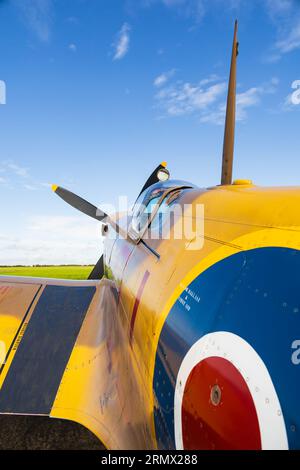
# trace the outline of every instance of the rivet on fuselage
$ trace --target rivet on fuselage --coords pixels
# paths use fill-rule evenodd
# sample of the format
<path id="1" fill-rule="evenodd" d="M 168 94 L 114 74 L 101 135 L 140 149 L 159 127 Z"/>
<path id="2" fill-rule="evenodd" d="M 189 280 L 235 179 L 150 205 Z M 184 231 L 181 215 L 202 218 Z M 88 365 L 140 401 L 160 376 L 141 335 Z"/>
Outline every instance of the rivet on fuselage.
<path id="1" fill-rule="evenodd" d="M 220 387 L 218 385 L 214 385 L 211 390 L 210 397 L 211 402 L 214 406 L 218 406 L 220 403 L 221 399 L 221 395 L 222 395 Z"/>

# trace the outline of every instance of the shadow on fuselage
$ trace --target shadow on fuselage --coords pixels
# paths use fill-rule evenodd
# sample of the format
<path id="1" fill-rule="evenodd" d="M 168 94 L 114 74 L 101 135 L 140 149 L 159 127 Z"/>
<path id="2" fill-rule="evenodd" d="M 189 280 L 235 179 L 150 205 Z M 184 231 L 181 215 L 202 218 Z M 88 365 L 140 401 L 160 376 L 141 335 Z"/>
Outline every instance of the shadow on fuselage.
<path id="1" fill-rule="evenodd" d="M 0 450 L 104 450 L 105 448 L 93 433 L 79 424 L 70 421 L 45 417 L 28 416 L 6 415 L 0 415 Z"/>

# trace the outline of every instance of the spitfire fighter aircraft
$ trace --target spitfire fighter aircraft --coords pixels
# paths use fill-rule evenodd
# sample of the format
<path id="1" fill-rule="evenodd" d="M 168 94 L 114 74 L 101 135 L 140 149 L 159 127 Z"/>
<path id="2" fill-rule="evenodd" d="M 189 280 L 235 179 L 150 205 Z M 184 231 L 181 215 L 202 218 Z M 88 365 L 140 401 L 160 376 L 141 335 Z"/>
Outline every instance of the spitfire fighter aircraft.
<path id="1" fill-rule="evenodd" d="M 170 179 L 165 163 L 158 166 L 145 184 L 131 213 L 109 216 L 88 202 L 63 188 L 54 186 L 55 193 L 72 206 L 101 222 L 105 241 L 103 254 L 87 281 L 74 281 L 5 277 L 0 278 L 0 340 L 5 347 L 0 370 L 0 414 L 48 417 L 49 429 L 59 419 L 78 423 L 90 431 L 109 449 L 300 449 L 300 210 L 300 187 L 265 188 L 256 186 L 249 180 L 232 180 L 236 97 L 237 23 L 234 36 L 227 105 L 221 185 L 202 189 L 190 183 Z M 191 230 L 182 230 L 181 236 L 174 235 L 189 224 Z"/>

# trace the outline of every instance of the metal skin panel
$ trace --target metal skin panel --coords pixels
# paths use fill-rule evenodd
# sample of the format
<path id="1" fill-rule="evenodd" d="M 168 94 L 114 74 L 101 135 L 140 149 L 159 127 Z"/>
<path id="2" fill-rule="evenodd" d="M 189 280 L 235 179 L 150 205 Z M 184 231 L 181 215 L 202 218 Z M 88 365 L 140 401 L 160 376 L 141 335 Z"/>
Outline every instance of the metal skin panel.
<path id="1" fill-rule="evenodd" d="M 151 422 L 149 410 L 147 404 L 151 401 L 146 394 L 146 388 L 129 344 L 129 337 L 126 327 L 128 323 L 128 316 L 116 299 L 115 292 L 115 283 L 106 279 L 100 283 L 92 304 L 86 317 L 61 383 L 56 399 L 51 412 L 51 417 L 62 417 L 74 420 L 86 426 L 97 435 L 107 448 L 118 449 L 147 449 L 156 447 L 151 435 Z"/>
<path id="2" fill-rule="evenodd" d="M 46 286 L 39 300 L 17 350 L 13 361 L 0 391 L 0 412 L 5 413 L 48 415 L 52 407 L 61 379 L 86 313 L 95 292 L 95 286 L 77 287 L 55 286 Z"/>
<path id="3" fill-rule="evenodd" d="M 115 244 L 109 243 L 109 256 L 105 256 L 107 279 L 82 285 L 94 285 L 96 292 L 85 316 L 64 372 L 50 413 L 51 417 L 63 418 L 76 421 L 90 429 L 109 449 L 139 449 L 172 448 L 176 446 L 175 431 L 184 433 L 183 440 L 186 444 L 186 427 L 179 428 L 173 405 L 181 416 L 174 394 L 176 390 L 176 376 L 194 344 L 209 334 L 235 334 L 231 354 L 238 359 L 227 358 L 233 365 L 239 361 L 247 363 L 249 354 L 251 364 L 258 367 L 262 390 L 271 391 L 280 404 L 289 447 L 300 448 L 299 436 L 297 432 L 299 413 L 294 395 L 299 387 L 299 367 L 291 362 L 291 340 L 296 338 L 299 327 L 299 278 L 298 269 L 300 242 L 300 192 L 299 188 L 266 189 L 248 185 L 199 190 L 193 189 L 183 195 L 180 203 L 204 204 L 205 227 L 203 248 L 196 250 L 188 250 L 191 240 L 162 240 L 154 242 L 159 259 L 144 247 L 121 237 Z M 202 290 L 203 303 L 190 311 L 177 309 L 180 296 L 194 282 L 198 290 Z M 259 419 L 259 431 L 264 437 L 264 414 L 257 405 L 257 398 L 246 378 L 248 387 Z M 286 446 L 284 428 L 281 435 L 275 425 L 271 430 L 280 441 L 264 439 L 261 443 L 275 442 L 275 446 Z M 288 306 L 293 305 L 295 313 L 276 310 L 278 295 Z M 235 295 L 235 283 L 246 272 L 244 287 Z M 185 410 L 191 405 L 191 394 L 181 395 Z M 241 374 L 231 372 L 235 382 L 244 377 L 242 365 Z M 226 305 L 227 295 L 232 289 L 234 294 L 230 305 Z M 247 287 L 247 283 L 264 293 L 258 295 Z M 34 280 L 35 284 L 49 285 L 51 281 Z M 231 409 L 223 394 L 224 411 Z M 0 376 L 6 376 L 9 367 L 8 362 Z M 166 397 L 158 393 L 164 386 L 167 391 Z M 141 284 L 148 270 L 149 275 L 141 290 Z M 207 387 L 217 385 L 208 380 Z M 247 262 L 252 268 L 246 271 Z M 221 434 L 215 442 L 221 442 Z M 202 414 L 201 406 L 196 413 Z"/>
<path id="4" fill-rule="evenodd" d="M 134 258 L 130 258 L 126 278 L 134 279 L 135 274 L 139 278 L 151 266 L 151 275 L 144 291 L 139 313 L 135 323 L 133 351 L 139 360 L 139 366 L 148 381 L 149 391 L 152 387 L 155 365 L 155 360 L 159 336 L 170 309 L 185 287 L 203 271 L 220 260 L 237 253 L 259 247 L 278 246 L 285 246 L 299 250 L 300 244 L 299 233 L 300 221 L 299 213 L 295 213 L 296 205 L 300 202 L 299 191 L 296 187 L 278 190 L 259 188 L 252 186 L 239 187 L 216 188 L 193 196 L 194 203 L 205 203 L 205 238 L 203 248 L 197 252 L 182 249 L 186 241 L 182 240 L 182 244 L 173 254 L 173 271 L 171 275 L 165 270 L 170 260 L 170 241 L 161 241 L 157 249 L 160 255 L 160 260 L 153 265 L 153 256 L 149 254 L 144 259 L 137 255 L 138 262 L 134 265 Z M 182 337 L 180 325 L 178 325 L 178 336 Z M 153 408 L 156 403 L 155 394 L 152 398 Z M 122 289 L 121 296 L 126 296 L 126 291 Z M 168 371 L 168 359 L 164 364 Z M 156 435 L 154 424 L 152 433 Z M 191 199 L 191 193 L 185 197 Z M 290 344 L 287 349 L 290 353 Z M 167 440 L 166 433 L 163 438 Z"/>
<path id="5" fill-rule="evenodd" d="M 24 279 L 24 282 L 18 283 L 6 281 L 7 282 L 0 282 L 0 339 L 2 343 L 3 356 L 0 360 L 0 388 L 2 383 L 5 372 L 4 370 L 11 361 L 15 353 L 14 345 L 19 341 L 26 327 L 33 305 L 33 304 L 41 289 L 41 285 L 37 283 L 33 284 L 27 283 Z"/>

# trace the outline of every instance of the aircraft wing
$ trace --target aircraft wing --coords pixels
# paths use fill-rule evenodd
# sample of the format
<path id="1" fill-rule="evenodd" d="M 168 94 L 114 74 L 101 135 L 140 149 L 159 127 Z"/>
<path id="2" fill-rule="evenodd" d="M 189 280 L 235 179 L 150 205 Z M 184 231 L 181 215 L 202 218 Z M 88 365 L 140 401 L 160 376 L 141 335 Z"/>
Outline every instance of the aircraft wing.
<path id="1" fill-rule="evenodd" d="M 109 448 L 148 448 L 150 432 L 145 425 L 141 428 L 141 423 L 146 422 L 144 403 L 137 380 L 131 366 L 130 351 L 127 335 L 122 329 L 122 312 L 118 307 L 118 297 L 114 284 L 106 279 L 99 281 L 68 281 L 47 279 L 0 277 L 0 414 L 36 415 L 67 419 L 81 424 L 90 430 Z M 135 404 L 126 398 L 135 396 Z"/>

